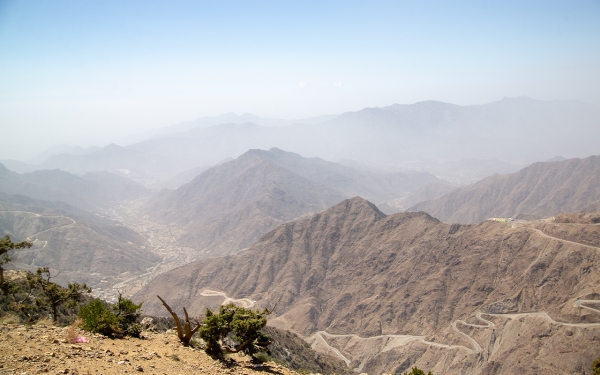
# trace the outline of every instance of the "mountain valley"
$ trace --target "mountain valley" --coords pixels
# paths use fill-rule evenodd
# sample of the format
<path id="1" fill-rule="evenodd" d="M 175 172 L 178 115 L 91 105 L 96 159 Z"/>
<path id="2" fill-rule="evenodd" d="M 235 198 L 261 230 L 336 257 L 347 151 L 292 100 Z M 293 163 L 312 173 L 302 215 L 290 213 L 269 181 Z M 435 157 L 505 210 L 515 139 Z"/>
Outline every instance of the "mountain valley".
<path id="1" fill-rule="evenodd" d="M 261 236 L 284 222 L 325 209 L 350 196 L 359 195 L 371 198 L 383 203 L 404 196 L 421 188 L 442 181 L 427 173 L 376 173 L 357 170 L 317 158 L 304 158 L 299 155 L 275 148 L 268 151 L 250 150 L 235 160 L 221 164 L 202 173 L 192 181 L 172 191 L 164 190 L 146 205 L 145 213 L 163 223 L 176 223 L 185 233 L 177 240 L 182 246 L 194 248 L 202 255 L 225 255 L 237 252 L 249 246 Z"/>
<path id="2" fill-rule="evenodd" d="M 474 106 L 460 106 L 434 101 L 374 108 L 297 122 L 232 114 L 200 119 L 153 131 L 152 135 L 132 145 L 83 148 L 56 147 L 31 160 L 35 165 L 11 160 L 0 166 L 0 235 L 9 235 L 14 241 L 31 240 L 34 247 L 10 252 L 12 259 L 4 268 L 34 271 L 38 267 L 49 266 L 58 283 L 85 282 L 94 288 L 93 296 L 112 302 L 121 294 L 143 304 L 145 314 L 161 316 L 168 314 L 156 296 L 164 296 L 175 310 L 185 307 L 192 316 L 201 317 L 207 307 L 214 308 L 231 301 L 246 307 L 272 309 L 269 326 L 297 333 L 320 355 L 330 355 L 356 373 L 399 374 L 415 366 L 440 374 L 588 373 L 590 365 L 600 354 L 595 345 L 600 338 L 600 272 L 597 266 L 600 247 L 600 156 L 586 156 L 596 149 L 598 108 L 574 101 L 539 101 L 523 97 Z M 569 120 L 572 128 L 553 133 L 543 129 Z M 574 148 L 572 139 L 586 139 Z"/>
<path id="3" fill-rule="evenodd" d="M 199 315 L 208 301 L 201 293 L 207 289 L 224 291 L 227 295 L 256 300 L 258 306 L 273 306 L 278 300 L 281 307 L 271 324 L 311 337 L 315 348 L 340 353 L 356 371 L 379 373 L 390 370 L 402 371 L 413 364 L 447 374 L 532 372 L 537 368 L 547 373 L 571 372 L 588 365 L 598 354 L 591 344 L 600 333 L 600 318 L 591 307 L 598 297 L 595 288 L 600 281 L 596 266 L 600 243 L 596 240 L 600 229 L 597 225 L 584 225 L 576 230 L 589 232 L 583 241 L 596 241 L 589 245 L 545 235 L 547 221 L 518 223 L 488 221 L 475 225 L 444 224 L 424 213 L 406 213 L 387 216 L 363 199 L 353 198 L 315 215 L 284 224 L 263 237 L 248 250 L 236 255 L 195 262 L 158 276 L 133 298 L 144 302 L 148 312 L 160 314 L 162 308 L 154 296 L 169 294 L 172 303 Z M 580 300 L 591 300 L 591 305 L 578 304 Z M 526 342 L 519 341 L 518 334 L 527 336 Z M 571 349 L 561 355 L 562 345 Z M 572 350 L 580 354 L 575 357 L 568 353 Z"/>

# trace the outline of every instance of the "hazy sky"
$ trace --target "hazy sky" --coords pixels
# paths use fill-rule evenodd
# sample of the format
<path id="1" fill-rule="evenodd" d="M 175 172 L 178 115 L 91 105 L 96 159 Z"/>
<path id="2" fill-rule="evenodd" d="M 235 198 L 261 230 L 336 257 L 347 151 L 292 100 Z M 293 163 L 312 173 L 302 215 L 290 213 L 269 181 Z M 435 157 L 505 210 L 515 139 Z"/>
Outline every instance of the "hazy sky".
<path id="1" fill-rule="evenodd" d="M 600 1 L 384 1 L 84 1 L 0 1 L 0 128 L 4 140 L 0 158 L 26 159 L 57 143 L 103 146 L 122 135 L 227 112 L 246 113 L 290 119 L 431 99 L 460 104 L 478 104 L 523 95 L 539 99 L 576 99 L 600 105 Z"/>

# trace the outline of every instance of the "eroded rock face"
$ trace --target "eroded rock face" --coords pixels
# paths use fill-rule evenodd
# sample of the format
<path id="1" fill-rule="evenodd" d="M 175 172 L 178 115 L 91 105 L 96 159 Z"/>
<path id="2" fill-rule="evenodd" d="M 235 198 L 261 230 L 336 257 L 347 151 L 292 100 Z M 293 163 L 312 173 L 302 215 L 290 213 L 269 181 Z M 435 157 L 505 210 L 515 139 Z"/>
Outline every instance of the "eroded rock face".
<path id="1" fill-rule="evenodd" d="M 264 236 L 248 250 L 234 256 L 210 259 L 188 265 L 159 276 L 135 297 L 151 314 L 165 314 L 154 300 L 156 294 L 168 296 L 171 306 L 184 306 L 195 314 L 203 313 L 204 306 L 222 301 L 199 295 L 206 289 L 223 291 L 229 296 L 257 301 L 256 307 L 272 307 L 279 301 L 271 324 L 293 330 L 323 344 L 314 334 L 320 331 L 336 335 L 354 334 L 363 337 L 383 337 L 366 341 L 350 336 L 322 336 L 328 346 L 337 349 L 357 370 L 373 373 L 403 370 L 414 364 L 437 373 L 511 373 L 541 371 L 559 374 L 588 366 L 597 355 L 593 338 L 600 333 L 600 326 L 582 324 L 599 322 L 600 314 L 575 304 L 576 300 L 594 299 L 600 275 L 595 266 L 600 248 L 556 238 L 537 230 L 536 225 L 543 229 L 543 221 L 514 226 L 509 223 L 488 221 L 477 225 L 446 225 L 424 213 L 408 213 L 385 216 L 366 200 L 354 198 L 308 218 L 286 223 Z M 477 319 L 477 313 L 489 314 L 480 316 L 492 325 Z M 409 335 L 406 339 L 388 335 Z M 527 315 L 504 314 L 540 313 Z"/>

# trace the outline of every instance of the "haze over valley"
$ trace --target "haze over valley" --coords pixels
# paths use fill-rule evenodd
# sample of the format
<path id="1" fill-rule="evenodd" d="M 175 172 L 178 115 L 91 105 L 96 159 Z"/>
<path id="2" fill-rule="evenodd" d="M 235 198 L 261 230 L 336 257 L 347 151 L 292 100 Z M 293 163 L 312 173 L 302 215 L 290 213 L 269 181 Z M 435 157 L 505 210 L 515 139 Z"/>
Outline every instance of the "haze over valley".
<path id="1" fill-rule="evenodd" d="M 161 325 L 170 325 L 171 310 L 187 319 L 209 322 L 207 311 L 230 302 L 248 309 L 264 309 L 274 356 L 262 353 L 272 373 L 289 373 L 278 366 L 304 363 L 303 372 L 405 375 L 414 367 L 436 374 L 593 374 L 592 365 L 600 356 L 600 167 L 600 6 L 591 0 L 574 3 L 361 2 L 209 2 L 203 1 L 70 3 L 60 0 L 51 4 L 8 1 L 0 5 L 0 131 L 0 236 L 3 240 L 0 250 L 0 330 L 15 333 L 10 319 L 35 323 L 22 304 L 33 299 L 32 274 L 47 266 L 48 278 L 60 284 L 86 283 L 97 306 L 118 302 L 117 311 L 126 297 Z M 141 357 L 141 349 L 123 354 L 103 352 L 97 359 L 117 367 L 92 369 L 109 374 L 131 365 L 126 356 L 148 361 L 163 357 L 167 367 L 190 371 L 200 364 L 169 343 L 170 330 L 153 343 L 171 352 Z M 0 364 L 6 371 L 64 370 L 13 355 Z M 239 362 L 260 370 L 257 358 L 230 356 L 217 362 L 231 374 Z M 263 335 L 244 344 L 231 335 L 221 343 L 230 350 L 270 343 Z M 48 356 L 54 362 L 94 357 L 86 348 L 80 358 Z M 31 286 L 17 301 L 16 282 Z M 164 368 L 156 362 L 145 362 L 142 372 Z M 207 342 L 194 335 L 192 353 Z M 29 352 L 27 340 L 11 350 Z"/>
<path id="2" fill-rule="evenodd" d="M 315 125 L 279 124 L 273 128 L 251 124 L 200 125 L 186 130 L 188 137 L 161 134 L 141 143 L 52 155 L 52 149 L 40 156 L 48 158 L 36 165 L 12 162 L 0 169 L 0 229 L 13 239 L 33 241 L 33 248 L 15 252 L 9 268 L 31 270 L 44 265 L 60 275 L 58 280 L 90 283 L 96 296 L 113 302 L 120 291 L 143 303 L 146 314 L 165 315 L 154 295 L 169 295 L 170 302 L 200 316 L 206 307 L 217 307 L 221 294 L 265 306 L 282 303 L 270 324 L 304 336 L 313 349 L 340 359 L 353 371 L 376 373 L 405 370 L 409 364 L 429 368 L 438 373 L 511 373 L 527 369 L 521 362 L 537 363 L 550 373 L 583 366 L 596 354 L 589 346 L 600 326 L 594 304 L 597 298 L 594 259 L 600 245 L 598 241 L 600 156 L 573 159 L 558 157 L 519 168 L 533 154 L 542 161 L 552 152 L 532 147 L 522 153 L 515 147 L 507 160 L 487 158 L 493 154 L 456 153 L 465 159 L 421 159 L 416 146 L 398 148 L 399 153 L 384 152 L 389 161 L 367 152 L 396 139 L 403 146 L 402 134 L 409 130 L 411 143 L 425 149 L 438 132 L 461 132 L 461 120 L 452 125 L 436 105 L 429 114 L 416 104 L 413 111 L 396 113 L 391 120 L 375 121 L 371 111 L 337 117 L 357 118 L 353 136 L 339 137 L 337 162 L 325 159 L 333 153 L 308 157 L 276 147 L 267 149 L 251 148 L 239 155 L 235 154 L 244 147 L 275 144 L 251 132 L 282 134 L 289 131 L 315 152 L 324 137 L 314 136 Z M 524 98 L 507 101 L 507 105 L 537 103 L 519 120 L 522 134 L 531 134 L 538 125 L 527 122 L 538 115 L 538 107 L 549 108 L 543 103 Z M 585 122 L 570 124 L 591 139 L 598 130 Z M 348 149 L 362 137 L 356 152 L 373 158 L 351 158 Z M 384 135 L 382 139 L 365 137 L 369 123 Z M 532 337 L 515 348 L 515 332 L 525 332 Z M 562 346 L 581 355 L 555 357 Z M 468 147 L 449 138 L 446 150 Z M 530 353 L 537 346 L 550 356 Z M 569 155 L 569 149 L 557 147 L 557 154 Z M 513 140 L 515 145 L 525 145 L 525 137 Z M 542 343 L 538 337 L 551 337 Z"/>

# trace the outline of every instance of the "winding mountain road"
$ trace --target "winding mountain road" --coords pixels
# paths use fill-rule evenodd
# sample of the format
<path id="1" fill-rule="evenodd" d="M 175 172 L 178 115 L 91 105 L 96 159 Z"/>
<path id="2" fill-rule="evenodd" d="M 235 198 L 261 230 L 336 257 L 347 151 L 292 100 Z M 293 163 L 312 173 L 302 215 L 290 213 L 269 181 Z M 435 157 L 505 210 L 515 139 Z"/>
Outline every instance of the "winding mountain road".
<path id="1" fill-rule="evenodd" d="M 222 292 L 209 290 L 205 290 L 199 294 L 202 296 L 208 297 L 221 296 L 225 298 L 221 305 L 225 305 L 231 303 L 237 304 L 245 308 L 249 308 L 255 305 L 256 301 L 251 300 L 246 298 L 239 299 L 235 299 L 228 296 Z"/>
<path id="2" fill-rule="evenodd" d="M 31 239 L 32 236 L 36 236 L 42 233 L 55 229 L 76 224 L 75 220 L 69 217 L 61 215 L 43 215 L 36 213 L 25 211 L 4 210 L 0 210 L 0 213 L 20 213 L 32 215 L 36 217 L 46 217 L 50 218 L 52 217 L 68 219 L 72 222 L 51 227 L 31 234 L 26 237 L 26 240 L 34 243 L 40 240 L 36 239 Z M 43 246 L 40 248 L 29 249 L 25 249 L 21 250 L 22 253 L 34 251 L 44 249 L 49 242 L 44 240 L 39 243 L 44 242 Z"/>
<path id="3" fill-rule="evenodd" d="M 352 334 L 332 334 L 325 331 L 319 331 L 312 335 L 316 339 L 311 346 L 315 349 L 317 341 L 349 365 L 352 362 L 339 350 L 331 345 L 326 341 L 324 336 L 335 338 L 349 337 L 358 340 L 400 339 L 387 345 L 385 352 L 399 346 L 405 345 L 412 341 L 416 341 L 425 345 L 449 349 L 459 349 L 467 351 L 472 354 L 480 355 L 482 349 L 475 339 L 458 329 L 458 324 L 483 329 L 494 328 L 494 323 L 483 318 L 482 315 L 492 316 L 513 319 L 517 319 L 522 317 L 535 316 L 541 317 L 553 324 L 571 327 L 579 327 L 583 328 L 600 327 L 600 323 L 571 323 L 555 321 L 546 312 L 517 313 L 499 314 L 477 312 L 474 317 L 485 323 L 485 325 L 471 324 L 461 320 L 454 321 L 451 325 L 452 330 L 469 341 L 474 348 L 470 348 L 460 345 L 452 345 L 433 342 L 425 340 L 425 336 L 401 335 L 383 335 L 367 337 L 362 337 Z M 596 309 L 582 304 L 589 303 L 600 303 L 600 300 L 576 300 L 575 306 L 595 312 L 600 314 L 600 309 Z"/>
<path id="4" fill-rule="evenodd" d="M 511 319 L 517 319 L 521 317 L 534 316 L 538 316 L 543 318 L 553 324 L 571 327 L 580 327 L 584 328 L 593 327 L 600 327 L 600 323 L 576 323 L 558 322 L 553 319 L 545 312 L 516 313 L 512 314 L 496 314 L 477 312 L 474 317 L 485 324 L 483 325 L 473 324 L 467 323 L 463 320 L 456 320 L 451 324 L 451 328 L 455 333 L 469 341 L 473 348 L 469 348 L 461 345 L 450 345 L 426 341 L 424 336 L 396 335 L 385 335 L 363 338 L 356 335 L 336 335 L 321 331 L 314 333 L 315 340 L 326 346 L 327 349 L 334 353 L 348 365 L 351 361 L 336 348 L 328 344 L 323 336 L 336 337 L 352 337 L 361 340 L 367 340 L 400 337 L 406 338 L 403 341 L 394 346 L 400 346 L 415 340 L 426 345 L 451 349 L 458 348 L 469 352 L 478 355 L 483 351 L 478 342 L 470 336 L 459 329 L 459 324 L 470 327 L 482 329 L 494 329 L 494 323 L 483 318 L 482 315 L 493 316 Z M 523 225 L 524 223 L 514 222 L 510 224 L 514 228 L 521 228 L 528 231 L 532 231 L 541 236 L 549 239 L 586 247 L 598 250 L 600 247 L 585 244 L 551 236 L 538 229 Z M 600 303 L 600 301 L 592 300 L 578 300 L 574 302 L 576 307 L 589 310 L 600 314 L 600 309 L 597 309 L 583 305 L 587 303 Z"/>
<path id="5" fill-rule="evenodd" d="M 519 228 L 524 229 L 527 231 L 532 231 L 541 236 L 552 240 L 562 241 L 563 242 L 575 245 L 578 245 L 598 250 L 600 247 L 581 243 L 572 241 L 549 235 L 540 230 L 539 229 L 523 225 L 522 223 L 516 222 L 512 224 L 513 228 Z"/>

